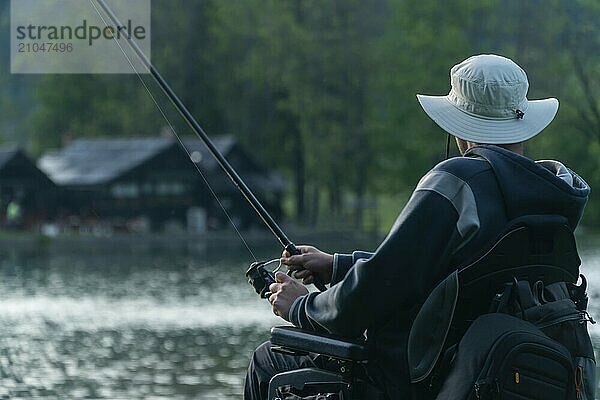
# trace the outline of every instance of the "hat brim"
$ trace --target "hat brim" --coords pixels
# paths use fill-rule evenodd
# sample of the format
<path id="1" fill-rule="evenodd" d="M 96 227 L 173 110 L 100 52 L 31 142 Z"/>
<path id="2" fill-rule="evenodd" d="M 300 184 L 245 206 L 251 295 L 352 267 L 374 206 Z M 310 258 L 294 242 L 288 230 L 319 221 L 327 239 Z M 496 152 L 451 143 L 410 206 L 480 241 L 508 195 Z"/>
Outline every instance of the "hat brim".
<path id="1" fill-rule="evenodd" d="M 554 98 L 528 101 L 528 106 L 523 118 L 505 119 L 481 117 L 462 111 L 450 102 L 446 96 L 439 96 L 417 95 L 420 104 L 429 117 L 444 130 L 452 135 L 467 141 L 484 144 L 505 144 L 518 143 L 531 138 L 544 129 L 554 118 L 557 112 L 559 104 L 558 100 Z"/>

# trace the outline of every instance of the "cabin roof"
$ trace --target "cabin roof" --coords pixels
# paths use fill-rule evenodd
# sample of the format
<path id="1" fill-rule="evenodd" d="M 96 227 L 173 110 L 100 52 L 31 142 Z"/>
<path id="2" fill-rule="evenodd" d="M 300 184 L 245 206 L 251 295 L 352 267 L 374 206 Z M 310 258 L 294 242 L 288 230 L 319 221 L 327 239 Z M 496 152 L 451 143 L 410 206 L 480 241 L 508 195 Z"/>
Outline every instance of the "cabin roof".
<path id="1" fill-rule="evenodd" d="M 183 141 L 186 148 L 193 161 L 205 170 L 212 170 L 218 167 L 217 161 L 200 138 L 193 137 L 189 138 L 185 138 Z M 235 137 L 228 135 L 223 135 L 221 136 L 214 137 L 210 139 L 219 152 L 225 156 L 232 150 L 236 143 Z"/>
<path id="2" fill-rule="evenodd" d="M 49 176 L 56 184 L 64 186 L 84 186 L 99 185 L 109 183 L 120 176 L 170 148 L 179 145 L 176 139 L 169 137 L 142 137 L 111 139 L 102 138 L 90 139 L 76 139 L 62 149 L 44 154 L 40 159 L 38 163 L 39 168 Z M 184 144 L 192 159 L 205 172 L 218 168 L 218 164 L 203 142 L 198 138 L 183 138 Z M 282 189 L 286 186 L 279 174 L 265 172 L 265 177 L 252 174 L 250 178 L 265 189 Z M 234 148 L 236 141 L 234 137 L 227 135 L 212 137 L 211 140 L 220 153 L 226 156 Z M 0 152 L 0 164 L 2 160 Z"/>
<path id="3" fill-rule="evenodd" d="M 15 184 L 16 181 L 21 180 L 33 180 L 39 185 L 55 185 L 48 176 L 36 166 L 36 164 L 22 149 L 15 145 L 6 145 L 1 147 L 0 148 L 0 174 L 3 180 L 7 178 L 12 182 L 11 185 Z"/>
<path id="4" fill-rule="evenodd" d="M 0 147 L 0 168 L 2 168 L 20 152 L 20 151 L 17 147 L 11 146 L 9 147 Z"/>
<path id="5" fill-rule="evenodd" d="M 47 153 L 41 157 L 38 163 L 39 168 L 43 171 L 56 183 L 60 185 L 91 185 L 107 183 L 129 170 L 139 165 L 168 147 L 173 145 L 173 141 L 168 138 L 128 138 L 126 139 L 78 139 L 73 141 L 61 150 Z"/>

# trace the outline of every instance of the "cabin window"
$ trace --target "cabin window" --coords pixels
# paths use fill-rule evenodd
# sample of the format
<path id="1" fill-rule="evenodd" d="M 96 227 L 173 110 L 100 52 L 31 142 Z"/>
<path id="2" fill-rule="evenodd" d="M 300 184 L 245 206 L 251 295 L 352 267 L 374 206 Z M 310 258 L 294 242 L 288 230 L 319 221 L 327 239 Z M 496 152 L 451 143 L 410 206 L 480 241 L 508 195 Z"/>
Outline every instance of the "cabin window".
<path id="1" fill-rule="evenodd" d="M 133 183 L 118 183 L 113 185 L 111 189 L 111 194 L 116 198 L 135 198 L 139 197 L 139 188 L 137 184 Z"/>
<path id="2" fill-rule="evenodd" d="M 181 195 L 185 193 L 186 193 L 187 190 L 186 185 L 180 182 L 175 182 L 171 184 L 171 190 L 173 195 Z"/>
<path id="3" fill-rule="evenodd" d="M 158 195 L 169 196 L 175 196 L 185 194 L 187 191 L 187 187 L 184 183 L 180 182 L 163 182 L 157 184 L 155 190 Z"/>
<path id="4" fill-rule="evenodd" d="M 141 194 L 144 195 L 149 195 L 153 193 L 153 185 L 150 183 L 145 183 L 141 185 Z"/>

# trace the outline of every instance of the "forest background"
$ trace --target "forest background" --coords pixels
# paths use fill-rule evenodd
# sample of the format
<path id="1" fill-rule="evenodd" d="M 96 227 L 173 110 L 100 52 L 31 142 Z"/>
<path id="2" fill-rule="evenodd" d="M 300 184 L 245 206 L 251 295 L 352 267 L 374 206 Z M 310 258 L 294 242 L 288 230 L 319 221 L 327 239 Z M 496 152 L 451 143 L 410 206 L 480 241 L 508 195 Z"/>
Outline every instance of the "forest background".
<path id="1" fill-rule="evenodd" d="M 287 220 L 308 227 L 336 227 L 383 231 L 387 230 L 422 175 L 445 156 L 446 135 L 420 109 L 415 94 L 447 94 L 450 67 L 473 54 L 496 53 L 512 58 L 527 71 L 530 82 L 529 99 L 557 97 L 561 105 L 556 120 L 540 135 L 529 142 L 526 153 L 532 158 L 557 158 L 584 177 L 593 188 L 600 188 L 600 3 L 596 0 L 328 0 L 152 0 L 152 61 L 210 135 L 231 134 L 263 165 L 281 172 L 290 183 L 285 202 Z M 0 142 L 21 144 L 34 158 L 48 150 L 58 148 L 71 138 L 157 136 L 166 124 L 135 75 L 11 75 L 9 61 L 9 0 L 0 0 L 0 71 Z M 593 190 L 584 219 L 585 226 L 600 227 L 600 197 Z M 169 115 L 173 112 L 165 98 L 158 97 Z M 159 91 L 146 76 L 154 93 Z M 176 125 L 186 134 L 181 120 Z"/>

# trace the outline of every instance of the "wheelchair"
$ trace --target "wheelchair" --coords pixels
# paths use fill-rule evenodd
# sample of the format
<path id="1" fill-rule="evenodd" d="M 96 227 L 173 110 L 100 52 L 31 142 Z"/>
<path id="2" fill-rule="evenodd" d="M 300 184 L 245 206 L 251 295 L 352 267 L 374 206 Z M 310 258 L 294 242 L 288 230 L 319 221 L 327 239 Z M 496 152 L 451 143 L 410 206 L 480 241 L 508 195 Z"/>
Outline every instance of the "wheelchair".
<path id="1" fill-rule="evenodd" d="M 540 280 L 546 285 L 557 282 L 567 282 L 576 285 L 579 278 L 579 267 L 581 263 L 572 231 L 564 217 L 555 215 L 532 215 L 514 219 L 507 225 L 507 229 L 471 262 L 459 267 L 436 286 L 422 305 L 412 324 L 408 342 L 408 360 L 410 371 L 410 380 L 419 399 L 435 398 L 435 392 L 428 389 L 436 386 L 434 380 L 443 380 L 443 369 L 449 367 L 448 354 L 459 341 L 471 322 L 479 316 L 488 312 L 490 305 L 507 284 L 515 280 L 528 281 L 532 286 Z M 385 399 L 384 394 L 370 384 L 361 373 L 369 361 L 369 350 L 365 342 L 332 335 L 315 333 L 288 326 L 272 327 L 270 340 L 274 351 L 295 355 L 318 354 L 329 359 L 331 368 L 307 368 L 280 373 L 271 378 L 269 389 L 269 400 L 281 399 L 282 388 L 299 394 L 297 399 L 307 394 L 323 394 L 320 398 L 343 399 Z M 324 393 L 336 394 L 326 398 Z"/>

